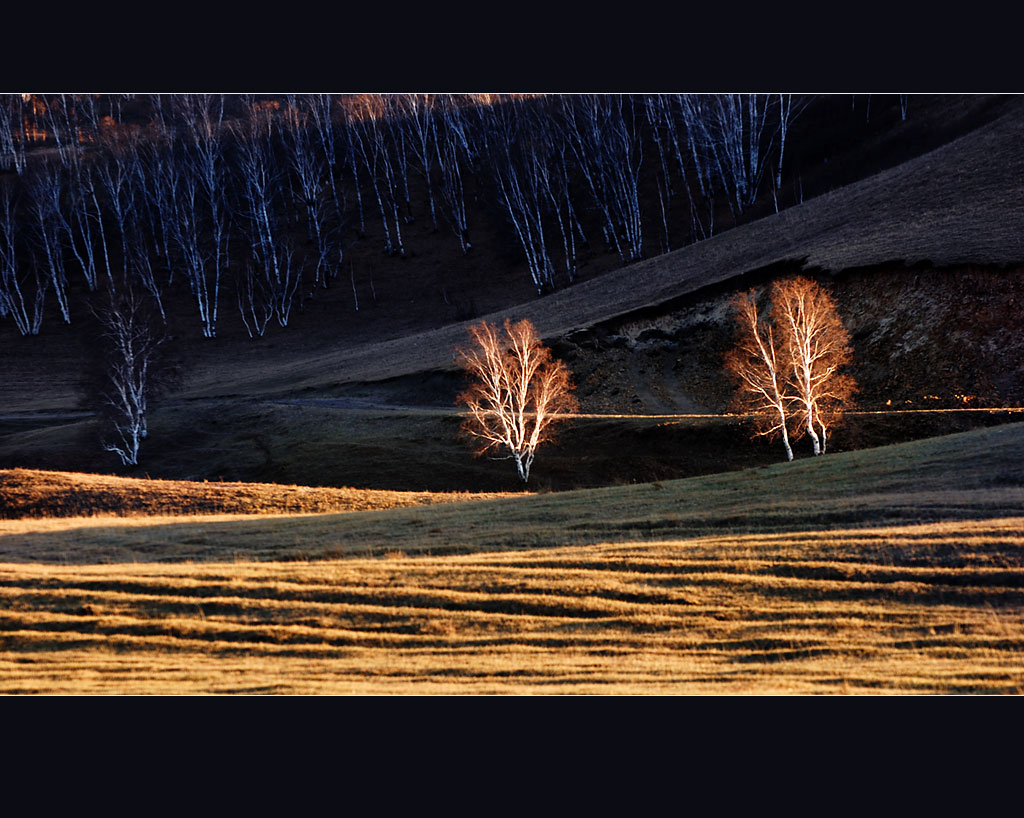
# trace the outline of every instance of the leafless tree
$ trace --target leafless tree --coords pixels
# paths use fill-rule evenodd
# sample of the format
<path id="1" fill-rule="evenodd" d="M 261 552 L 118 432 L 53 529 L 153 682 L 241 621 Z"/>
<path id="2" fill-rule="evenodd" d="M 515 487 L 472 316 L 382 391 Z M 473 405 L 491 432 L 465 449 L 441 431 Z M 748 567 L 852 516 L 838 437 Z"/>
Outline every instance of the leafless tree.
<path id="1" fill-rule="evenodd" d="M 713 145 L 708 126 L 701 95 L 691 94 L 676 94 L 670 96 L 666 103 L 670 110 L 665 121 L 670 125 L 668 132 L 677 161 L 680 176 L 687 194 L 691 220 L 691 233 L 695 242 L 714 235 L 714 210 L 713 163 L 708 145 Z M 699 199 L 690 186 L 688 169 L 691 165 L 698 185 Z M 706 208 L 707 224 L 700 214 Z"/>
<path id="2" fill-rule="evenodd" d="M 395 103 L 401 115 L 395 118 L 408 130 L 410 148 L 418 165 L 417 169 L 424 180 L 427 190 L 429 208 L 433 228 L 436 233 L 438 226 L 434 190 L 432 175 L 433 159 L 436 153 L 437 127 L 434 110 L 434 94 L 406 94 L 396 98 Z"/>
<path id="3" fill-rule="evenodd" d="M 554 283 L 554 269 L 546 243 L 543 214 L 545 209 L 544 186 L 540 175 L 545 163 L 533 150 L 527 150 L 524 157 L 512 152 L 513 139 L 499 139 L 493 157 L 492 168 L 501 198 L 525 255 L 532 279 L 538 294 L 542 293 L 545 287 L 552 287 Z"/>
<path id="4" fill-rule="evenodd" d="M 88 169 L 84 162 L 76 162 L 71 169 L 71 177 L 68 185 L 66 211 L 59 209 L 59 214 L 64 224 L 70 249 L 77 260 L 90 292 L 96 290 L 98 283 L 98 269 L 95 256 L 94 226 L 102 214 L 93 212 L 89 192 L 89 184 L 85 179 Z"/>
<path id="5" fill-rule="evenodd" d="M 471 163 L 465 124 L 461 111 L 448 94 L 439 98 L 437 109 L 440 122 L 434 135 L 434 143 L 441 179 L 442 213 L 459 242 L 464 256 L 471 248 L 469 237 L 462 167 Z"/>
<path id="6" fill-rule="evenodd" d="M 102 347 L 105 353 L 104 380 L 101 401 L 108 426 L 102 448 L 118 455 L 123 465 L 138 465 L 140 444 L 148 436 L 147 413 L 158 350 L 164 339 L 157 329 L 158 323 L 150 316 L 140 293 L 130 282 L 118 292 L 108 291 L 109 301 L 94 313 L 100 322 Z"/>
<path id="7" fill-rule="evenodd" d="M 578 166 L 604 219 L 603 227 L 607 244 L 615 248 L 623 262 L 635 261 L 643 257 L 643 236 L 638 189 L 642 153 L 637 127 L 637 118 L 631 99 L 613 95 L 584 95 L 565 99 L 563 108 L 569 141 L 576 156 Z"/>
<path id="8" fill-rule="evenodd" d="M 275 312 L 273 294 L 263 275 L 255 272 L 251 262 L 247 260 L 242 271 L 238 273 L 236 281 L 236 292 L 239 311 L 250 338 L 261 337 L 265 334 L 266 329 Z"/>
<path id="9" fill-rule="evenodd" d="M 739 215 L 754 202 L 766 164 L 768 150 L 764 143 L 768 129 L 770 96 L 754 94 L 719 94 L 710 96 L 708 106 L 711 117 L 706 131 L 711 141 L 709 145 L 734 214 Z"/>
<path id="10" fill-rule="evenodd" d="M 788 432 L 788 408 L 791 401 L 785 393 L 788 361 L 780 359 L 774 329 L 769 322 L 761 320 L 755 290 L 750 290 L 736 296 L 733 301 L 737 327 L 736 345 L 725 356 L 725 370 L 737 384 L 737 393 L 730 408 L 753 419 L 757 435 L 769 438 L 781 437 L 788 461 L 792 461 L 793 455 Z"/>
<path id="11" fill-rule="evenodd" d="M 315 94 L 307 98 L 310 113 L 317 136 L 323 160 L 327 169 L 327 180 L 335 207 L 339 233 L 344 223 L 344 207 L 338 192 L 338 154 L 342 143 L 338 136 L 338 129 L 335 122 L 335 107 L 334 98 L 328 94 Z M 341 263 L 340 247 L 341 243 L 339 235 L 339 255 L 337 263 Z"/>
<path id="12" fill-rule="evenodd" d="M 0 97 L 0 169 L 14 169 L 19 176 L 25 168 L 25 148 L 27 140 L 24 131 L 24 102 L 20 94 L 11 94 Z"/>
<path id="13" fill-rule="evenodd" d="M 276 211 L 280 196 L 280 170 L 275 162 L 272 147 L 274 122 L 268 113 L 250 109 L 252 114 L 247 122 L 235 125 L 240 170 L 244 181 L 246 215 L 250 234 L 253 260 L 261 271 L 267 288 L 272 294 L 276 318 L 282 327 L 287 326 L 293 301 L 301 276 L 301 266 L 293 264 L 294 256 L 292 248 L 281 237 Z"/>
<path id="14" fill-rule="evenodd" d="M 219 279 L 211 282 L 211 261 L 209 244 L 203 240 L 203 217 L 198 178 L 194 173 L 186 171 L 179 174 L 174 166 L 170 164 L 168 182 L 169 205 L 174 208 L 166 221 L 188 279 L 191 292 L 196 301 L 204 337 L 213 338 L 216 333 Z"/>
<path id="15" fill-rule="evenodd" d="M 508 453 L 498 459 L 514 459 L 520 479 L 526 484 L 538 446 L 551 439 L 552 423 L 577 410 L 567 366 L 553 358 L 549 349 L 542 344 L 531 322 L 525 319 L 513 324 L 506 318 L 503 331 L 485 322 L 469 327 L 470 346 L 456 350 L 456 358 L 461 368 L 475 381 L 456 401 L 467 408 L 467 415 L 461 430 L 473 444 L 478 455 L 496 451 Z"/>
<path id="16" fill-rule="evenodd" d="M 38 335 L 42 320 L 47 284 L 37 268 L 33 265 L 31 277 L 19 268 L 15 241 L 18 231 L 15 216 L 14 196 L 11 185 L 0 183 L 0 319 L 10 314 L 21 335 Z"/>
<path id="17" fill-rule="evenodd" d="M 45 259 L 48 281 L 55 294 L 63 318 L 66 323 L 71 323 L 68 286 L 63 253 L 66 236 L 65 223 L 60 212 L 63 181 L 57 167 L 48 162 L 36 162 L 33 168 L 25 174 L 25 185 L 32 237 L 35 241 L 35 247 Z"/>
<path id="18" fill-rule="evenodd" d="M 661 95 L 648 95 L 643 98 L 643 106 L 650 133 L 658 154 L 660 173 L 657 174 L 657 186 L 663 233 L 662 252 L 669 252 L 671 248 L 668 211 L 673 192 L 667 158 L 667 131 L 671 126 L 671 121 L 668 117 L 668 110 Z"/>
<path id="19" fill-rule="evenodd" d="M 182 177 L 189 190 L 191 215 L 194 219 L 189 240 L 202 244 L 189 250 L 194 260 L 205 259 L 204 264 L 191 266 L 192 288 L 201 310 L 205 337 L 215 336 L 219 301 L 220 280 L 227 265 L 229 234 L 229 219 L 226 198 L 226 180 L 224 110 L 223 95 L 184 95 L 181 102 L 181 115 L 185 123 L 187 149 Z M 246 175 L 246 184 L 252 180 Z M 192 192 L 193 186 L 198 195 Z"/>
<path id="20" fill-rule="evenodd" d="M 155 235 L 155 229 L 147 230 L 148 200 L 146 193 L 148 182 L 141 156 L 143 139 L 134 131 L 121 132 L 115 128 L 113 137 L 105 143 L 105 157 L 95 163 L 102 185 L 107 193 L 106 202 L 121 238 L 122 270 L 121 279 L 133 278 L 143 285 L 153 298 L 163 320 L 165 316 L 161 292 L 152 264 L 152 250 L 148 236 Z M 75 253 L 84 269 L 86 261 L 75 249 Z M 70 224 L 65 222 L 68 234 L 73 234 Z"/>
<path id="21" fill-rule="evenodd" d="M 513 100 L 478 114 L 482 127 L 481 137 L 487 152 L 487 159 L 498 194 L 524 254 L 537 294 L 555 286 L 555 269 L 548 246 L 548 234 L 553 212 L 562 228 L 564 239 L 566 226 L 560 208 L 560 201 L 555 192 L 558 182 L 552 183 L 552 165 L 557 165 L 557 160 L 550 155 L 553 148 L 542 124 L 521 110 Z M 574 274 L 574 260 L 570 260 L 566 251 L 570 277 Z"/>
<path id="22" fill-rule="evenodd" d="M 153 244 L 156 254 L 163 257 L 168 267 L 168 284 L 173 280 L 174 266 L 171 262 L 172 222 L 174 217 L 175 193 L 179 171 L 178 162 L 173 154 L 172 145 L 166 133 L 162 131 L 142 144 L 140 152 L 139 172 L 142 178 L 142 188 L 150 213 L 155 215 L 155 222 L 152 227 Z"/>
<path id="23" fill-rule="evenodd" d="M 281 131 L 289 167 L 296 182 L 306 220 L 307 236 L 311 241 L 315 238 L 317 252 L 313 286 L 327 286 L 327 277 L 333 275 L 333 264 L 341 262 L 340 255 L 336 262 L 330 255 L 330 235 L 326 220 L 327 211 L 325 166 L 318 151 L 314 150 L 314 135 L 309 124 L 310 115 L 305 107 L 300 107 L 297 97 L 290 95 L 284 112 Z"/>
<path id="24" fill-rule="evenodd" d="M 276 243 L 274 250 L 277 256 L 276 266 L 280 274 L 280 279 L 273 290 L 274 300 L 275 316 L 280 326 L 284 327 L 288 326 L 296 292 L 301 280 L 301 264 L 296 263 L 294 245 L 289 238 Z"/>
<path id="25" fill-rule="evenodd" d="M 779 93 L 778 138 L 779 146 L 776 167 L 775 189 L 782 188 L 782 172 L 786 139 L 792 117 L 796 115 L 793 108 L 792 94 L 784 95 Z M 798 104 L 797 113 L 803 108 L 803 104 Z"/>
<path id="26" fill-rule="evenodd" d="M 854 378 L 841 371 L 853 360 L 849 336 L 837 312 L 834 300 L 819 284 L 805 277 L 798 276 L 775 282 L 772 287 L 767 318 L 761 318 L 754 290 L 741 294 L 734 300 L 738 329 L 735 347 L 726 355 L 725 368 L 737 383 L 738 389 L 733 406 L 754 419 L 757 435 L 782 436 L 788 460 L 793 459 L 790 443 L 806 434 L 811 438 L 815 456 L 825 452 L 828 430 L 841 420 L 857 387 Z"/>
<path id="27" fill-rule="evenodd" d="M 347 109 L 342 108 L 345 118 L 343 132 L 345 139 L 345 156 L 347 165 L 352 175 L 353 189 L 356 199 L 358 222 L 358 238 L 363 238 L 366 232 L 365 223 L 365 216 L 362 197 L 362 189 L 359 170 L 360 165 L 359 158 L 362 146 L 356 131 L 356 118 Z"/>
<path id="28" fill-rule="evenodd" d="M 838 314 L 834 300 L 828 292 L 813 280 L 799 276 L 774 283 L 772 290 L 772 308 L 774 320 L 783 337 L 783 355 L 788 358 L 789 387 L 795 400 L 797 425 L 811 437 L 815 456 L 826 452 L 827 429 L 837 423 L 848 406 L 857 387 L 853 378 L 841 371 L 853 360 L 849 334 Z"/>
<path id="29" fill-rule="evenodd" d="M 558 225 L 562 241 L 566 272 L 569 283 L 575 281 L 577 270 L 577 234 L 582 243 L 587 244 L 574 204 L 570 185 L 567 158 L 568 147 L 564 139 L 549 131 L 545 136 L 547 137 L 545 158 L 537 168 L 542 187 Z"/>
<path id="30" fill-rule="evenodd" d="M 784 152 L 790 123 L 807 104 L 803 99 L 795 103 L 791 95 L 723 94 L 706 95 L 688 94 L 677 98 L 685 127 L 690 154 L 702 196 L 711 197 L 717 187 L 723 190 L 733 216 L 738 217 L 755 202 L 764 174 L 774 164 L 773 189 L 781 188 Z"/>
<path id="31" fill-rule="evenodd" d="M 43 100 L 47 133 L 53 141 L 62 164 L 66 166 L 73 160 L 72 156 L 77 153 L 67 102 L 67 95 L 61 94 Z"/>
<path id="32" fill-rule="evenodd" d="M 136 187 L 133 183 L 135 153 L 128 139 L 113 134 L 105 144 L 104 154 L 93 163 L 92 167 L 105 195 L 104 201 L 107 212 L 111 215 L 121 242 L 121 279 L 127 278 L 129 257 L 128 248 L 129 220 L 134 212 Z"/>
<path id="33" fill-rule="evenodd" d="M 348 130 L 354 147 L 357 151 L 370 178 L 381 216 L 385 239 L 385 250 L 388 255 L 406 256 L 402 235 L 397 185 L 396 165 L 389 137 L 390 129 L 385 120 L 385 107 L 379 95 L 365 95 L 351 102 L 352 110 Z"/>
<path id="34" fill-rule="evenodd" d="M 412 204 L 408 178 L 409 158 L 409 150 L 407 146 L 407 132 L 403 121 L 406 117 L 406 113 L 397 94 L 384 95 L 384 121 L 387 126 L 388 140 L 393 147 L 394 162 L 393 183 L 397 188 L 399 182 L 405 210 L 404 220 L 408 224 L 414 222 L 415 218 L 412 209 Z"/>

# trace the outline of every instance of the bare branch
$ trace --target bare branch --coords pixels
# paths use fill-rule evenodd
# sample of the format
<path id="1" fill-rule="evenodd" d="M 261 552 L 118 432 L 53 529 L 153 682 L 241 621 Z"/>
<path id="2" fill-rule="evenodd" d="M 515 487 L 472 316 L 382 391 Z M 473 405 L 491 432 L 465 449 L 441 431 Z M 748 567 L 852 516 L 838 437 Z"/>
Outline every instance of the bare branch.
<path id="1" fill-rule="evenodd" d="M 469 327 L 471 345 L 456 351 L 456 358 L 462 368 L 475 379 L 473 385 L 458 397 L 456 402 L 467 407 L 468 415 L 462 426 L 462 433 L 472 441 L 478 456 L 506 450 L 515 461 L 520 479 L 526 484 L 538 446 L 552 439 L 552 424 L 562 415 L 574 413 L 577 408 L 568 369 L 563 362 L 554 359 L 549 349 L 541 343 L 531 322 L 525 319 L 513 324 L 506 318 L 503 333 L 487 322 Z"/>
<path id="2" fill-rule="evenodd" d="M 761 320 L 753 289 L 734 299 L 738 331 L 736 345 L 725 357 L 725 368 L 738 386 L 732 407 L 753 417 L 757 435 L 782 436 L 788 460 L 792 460 L 790 441 L 806 434 L 811 437 L 815 456 L 825 452 L 828 429 L 838 423 L 850 405 L 857 386 L 854 378 L 841 372 L 852 360 L 849 337 L 830 295 L 816 283 L 804 277 L 795 277 L 774 283 L 771 291 L 770 320 Z"/>

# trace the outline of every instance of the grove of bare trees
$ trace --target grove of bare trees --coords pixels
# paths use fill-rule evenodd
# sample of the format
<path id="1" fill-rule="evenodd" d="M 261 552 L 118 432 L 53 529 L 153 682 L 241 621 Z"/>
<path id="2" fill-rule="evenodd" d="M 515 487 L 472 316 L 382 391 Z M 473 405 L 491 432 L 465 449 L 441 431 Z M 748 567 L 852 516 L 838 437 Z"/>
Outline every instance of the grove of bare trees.
<path id="1" fill-rule="evenodd" d="M 850 338 L 831 296 L 821 285 L 803 276 L 796 276 L 775 282 L 771 287 L 767 309 L 762 311 L 754 290 L 738 294 L 733 301 L 736 319 L 736 342 L 725 358 L 724 367 L 738 387 L 731 409 L 750 417 L 755 427 L 755 435 L 782 439 L 788 461 L 794 459 L 790 441 L 809 436 L 814 455 L 825 454 L 830 429 L 839 423 L 851 404 L 857 385 L 852 376 L 843 371 L 852 361 Z"/>
<path id="2" fill-rule="evenodd" d="M 466 407 L 467 413 L 461 429 L 479 455 L 489 455 L 496 459 L 514 459 L 519 477 L 526 484 L 539 445 L 552 439 L 553 424 L 578 409 L 568 369 L 564 363 L 553 358 L 551 352 L 540 340 L 532 323 L 525 319 L 513 324 L 507 318 L 502 329 L 485 322 L 469 327 L 470 345 L 456 350 L 456 361 L 473 382 L 457 399 L 457 403 Z"/>
<path id="3" fill-rule="evenodd" d="M 138 466 L 142 441 L 148 436 L 148 415 L 150 399 L 166 373 L 159 371 L 161 346 L 167 340 L 144 297 L 135 286 L 125 286 L 117 294 L 110 294 L 100 308 L 93 310 L 102 332 L 95 352 L 99 354 L 98 383 L 90 384 L 89 388 L 98 392 L 93 399 L 103 424 L 102 443 L 104 450 L 116 454 L 125 466 Z"/>
<path id="4" fill-rule="evenodd" d="M 37 334 L 53 305 L 66 324 L 75 321 L 75 292 L 118 288 L 129 279 L 149 294 L 163 319 L 167 292 L 186 287 L 195 310 L 194 331 L 213 339 L 229 305 L 254 339 L 273 322 L 287 327 L 298 304 L 335 280 L 343 269 L 347 245 L 373 225 L 377 252 L 403 258 L 409 251 L 409 226 L 422 216 L 438 233 L 445 224 L 463 254 L 471 252 L 470 219 L 499 217 L 538 294 L 575 281 L 583 248 L 616 254 L 623 264 L 714 234 L 715 202 L 725 202 L 737 218 L 769 187 L 781 186 L 789 126 L 808 101 L 786 95 L 617 95 L 315 94 L 260 97 L 248 95 L 0 94 L 0 320 L 10 317 L 20 334 Z M 354 309 L 359 305 L 351 263 Z M 466 207 L 471 198 L 488 206 Z"/>

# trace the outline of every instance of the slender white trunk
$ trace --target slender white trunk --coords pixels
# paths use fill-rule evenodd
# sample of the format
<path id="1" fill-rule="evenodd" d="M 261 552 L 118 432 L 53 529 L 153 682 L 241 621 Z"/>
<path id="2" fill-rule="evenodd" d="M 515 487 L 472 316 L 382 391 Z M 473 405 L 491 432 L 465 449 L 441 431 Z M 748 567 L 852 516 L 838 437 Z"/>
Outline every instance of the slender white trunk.
<path id="1" fill-rule="evenodd" d="M 787 457 L 787 461 L 793 461 L 793 452 L 789 440 L 785 414 L 780 407 L 779 413 L 780 415 L 780 420 L 781 436 Z"/>
<path id="2" fill-rule="evenodd" d="M 811 438 L 813 446 L 813 452 L 815 456 L 820 455 L 823 451 L 821 441 L 814 427 L 812 409 L 808 407 L 807 412 L 807 426 L 806 426 L 808 433 Z"/>

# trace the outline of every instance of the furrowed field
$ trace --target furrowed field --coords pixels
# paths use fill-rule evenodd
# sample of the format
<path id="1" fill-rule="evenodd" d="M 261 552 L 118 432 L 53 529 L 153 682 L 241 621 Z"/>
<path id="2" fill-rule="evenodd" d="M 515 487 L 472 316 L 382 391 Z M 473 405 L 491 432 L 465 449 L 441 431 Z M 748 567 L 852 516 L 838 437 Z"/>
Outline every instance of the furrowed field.
<path id="1" fill-rule="evenodd" d="M 1020 693 L 1024 688 L 1024 386 L 1024 98 L 1010 95 L 290 95 L 0 95 L 0 693 L 451 693 Z M 529 321 L 573 387 L 580 408 L 541 449 L 525 489 L 511 461 L 472 457 L 464 428 L 470 327 Z M 781 332 L 774 294 L 796 276 L 828 293 L 831 387 L 803 405 L 834 420 L 825 456 L 814 456 L 799 413 L 788 418 L 796 459 L 784 463 L 782 443 L 753 435 L 760 406 L 737 400 L 762 318 Z M 776 401 L 788 413 L 800 400 L 793 328 Z M 149 379 L 147 400 L 118 407 L 129 360 Z M 739 325 L 736 298 L 746 292 L 761 304 Z M 122 354 L 133 337 L 144 351 Z"/>
<path id="2" fill-rule="evenodd" d="M 0 690 L 8 692 L 366 692 L 546 692 L 1019 692 L 1024 686 L 1024 425 L 1014 425 L 727 474 L 641 485 L 338 514 L 59 518 L 0 520 Z"/>

